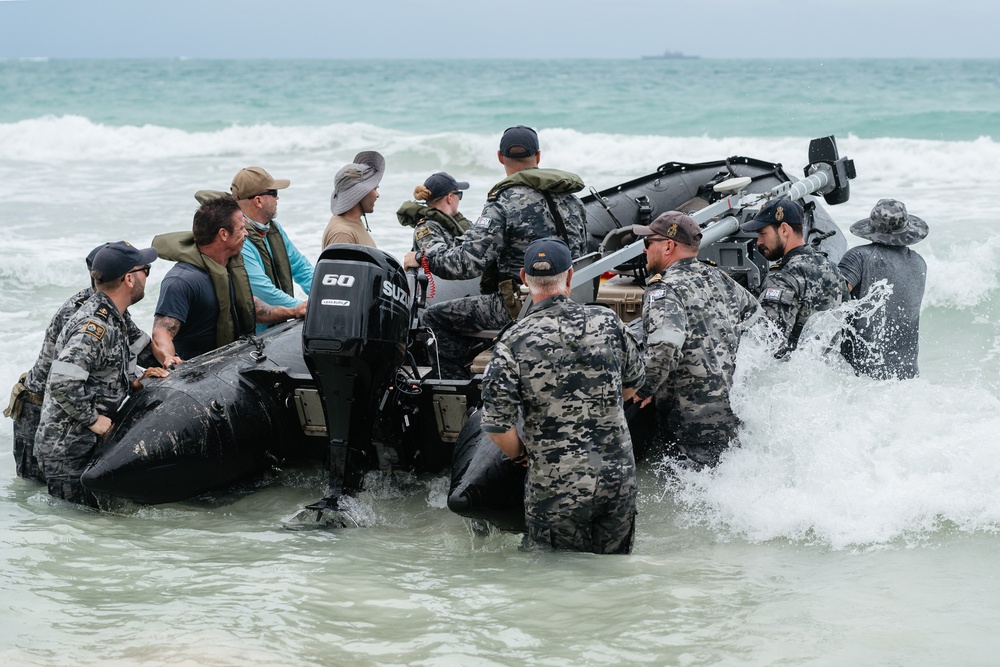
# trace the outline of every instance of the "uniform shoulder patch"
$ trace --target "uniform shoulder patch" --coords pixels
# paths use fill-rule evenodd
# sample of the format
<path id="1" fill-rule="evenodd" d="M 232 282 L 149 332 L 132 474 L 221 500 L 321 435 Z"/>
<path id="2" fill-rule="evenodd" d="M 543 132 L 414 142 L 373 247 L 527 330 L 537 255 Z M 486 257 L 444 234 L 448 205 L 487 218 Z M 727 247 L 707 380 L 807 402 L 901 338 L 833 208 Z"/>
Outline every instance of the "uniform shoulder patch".
<path id="1" fill-rule="evenodd" d="M 94 313 L 95 317 L 99 317 L 105 321 L 108 321 L 110 314 L 107 306 L 100 306 Z"/>
<path id="2" fill-rule="evenodd" d="M 656 300 L 664 297 L 666 293 L 666 290 L 662 288 L 658 288 L 656 289 L 650 290 L 649 295 L 649 300 Z"/>
<path id="3" fill-rule="evenodd" d="M 782 294 L 784 290 L 777 288 L 768 288 L 763 291 L 760 297 L 760 301 L 780 301 Z"/>
<path id="4" fill-rule="evenodd" d="M 419 240 L 431 234 L 431 231 L 428 224 L 422 224 L 417 227 L 415 234 L 415 239 Z"/>
<path id="5" fill-rule="evenodd" d="M 488 227 L 491 221 L 490 218 L 484 216 L 478 218 L 472 226 L 479 227 Z"/>
<path id="6" fill-rule="evenodd" d="M 106 326 L 93 320 L 87 320 L 82 329 L 83 333 L 91 335 L 98 340 L 102 339 L 106 332 Z"/>

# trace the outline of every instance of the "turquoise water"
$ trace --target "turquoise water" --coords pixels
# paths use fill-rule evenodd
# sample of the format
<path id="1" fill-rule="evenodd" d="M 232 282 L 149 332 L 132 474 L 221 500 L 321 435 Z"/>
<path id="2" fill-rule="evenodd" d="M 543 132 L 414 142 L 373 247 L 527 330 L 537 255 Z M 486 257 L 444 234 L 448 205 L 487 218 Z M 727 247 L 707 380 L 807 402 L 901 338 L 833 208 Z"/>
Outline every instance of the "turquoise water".
<path id="1" fill-rule="evenodd" d="M 668 480 L 644 468 L 635 554 L 624 559 L 521 551 L 513 535 L 476 536 L 445 507 L 446 478 L 379 480 L 359 501 L 369 527 L 350 531 L 288 531 L 288 519 L 322 492 L 322 471 L 289 469 L 235 492 L 164 507 L 123 506 L 99 515 L 52 500 L 39 486 L 14 477 L 9 419 L 0 423 L 0 663 L 14 665 L 564 665 L 989 665 L 997 662 L 1000 589 L 995 575 L 1000 533 L 1000 218 L 995 203 L 1000 165 L 1000 71 L 997 61 L 308 61 L 50 61 L 0 61 L 0 223 L 5 232 L 0 269 L 0 392 L 33 362 L 51 313 L 86 281 L 82 258 L 95 244 L 123 238 L 145 246 L 156 233 L 190 228 L 198 188 L 226 189 L 238 169 L 257 163 L 293 184 L 281 194 L 278 218 L 306 256 L 317 257 L 335 172 L 361 150 L 379 149 L 388 162 L 375 212 L 368 216 L 378 247 L 399 256 L 410 247 L 412 229 L 398 225 L 394 211 L 430 173 L 444 169 L 471 183 L 462 211 L 471 218 L 502 173 L 495 157 L 502 129 L 522 122 L 539 127 L 544 164 L 579 173 L 587 184 L 601 189 L 648 173 L 667 160 L 694 162 L 743 155 L 781 163 L 800 174 L 810 137 L 832 134 L 859 170 L 849 202 L 827 209 L 844 232 L 882 197 L 896 197 L 930 224 L 930 236 L 917 246 L 929 269 L 921 323 L 921 379 L 904 383 L 868 382 L 804 350 L 782 364 L 749 348 L 741 359 L 734 408 L 746 424 L 741 443 L 714 472 Z M 148 331 L 164 267 L 157 263 L 132 317 Z"/>
<path id="2" fill-rule="evenodd" d="M 193 131 L 216 130 L 233 125 L 315 125 L 360 121 L 407 132 L 482 131 L 518 123 L 591 132 L 693 136 L 806 136 L 829 133 L 845 136 L 953 140 L 1000 136 L 1000 66 L 994 60 L 708 60 L 512 61 L 221 61 L 201 60 L 0 62 L 0 123 L 52 115 L 74 114 L 112 125 L 159 125 Z"/>

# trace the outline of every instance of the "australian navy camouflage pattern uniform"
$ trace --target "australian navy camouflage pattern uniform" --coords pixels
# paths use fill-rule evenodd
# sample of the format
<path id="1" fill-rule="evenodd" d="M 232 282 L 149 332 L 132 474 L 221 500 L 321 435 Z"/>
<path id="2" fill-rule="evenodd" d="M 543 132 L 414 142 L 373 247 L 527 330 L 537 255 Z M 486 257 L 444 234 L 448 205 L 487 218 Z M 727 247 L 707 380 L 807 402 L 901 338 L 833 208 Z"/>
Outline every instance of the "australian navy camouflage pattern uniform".
<path id="1" fill-rule="evenodd" d="M 94 289 L 89 287 L 75 294 L 62 304 L 51 320 L 45 332 L 41 349 L 35 363 L 15 390 L 20 396 L 15 414 L 8 415 L 14 418 L 14 455 L 18 476 L 45 482 L 44 477 L 34 453 L 34 442 L 41 415 L 41 409 L 47 380 L 55 351 L 57 339 L 66 323 L 94 293 Z M 130 377 L 136 375 L 135 368 L 136 364 L 147 367 L 160 365 L 152 353 L 150 337 L 136 326 L 127 311 L 124 317 L 128 331 L 131 367 L 129 373 Z"/>
<path id="2" fill-rule="evenodd" d="M 134 365 L 128 344 L 128 324 L 109 297 L 102 292 L 95 292 L 67 322 L 57 340 L 42 406 L 41 421 L 35 437 L 35 452 L 46 478 L 50 494 L 73 502 L 96 506 L 96 498 L 81 486 L 80 477 L 92 455 L 99 437 L 88 428 L 97 421 L 98 415 L 111 415 L 124 399 L 134 376 Z"/>
<path id="3" fill-rule="evenodd" d="M 442 211 L 417 202 L 409 201 L 403 203 L 397 213 L 397 218 L 401 225 L 414 227 L 414 236 L 413 249 L 425 251 L 440 245 L 446 248 L 453 247 L 458 242 L 458 238 L 470 228 L 471 223 L 458 211 L 453 217 Z"/>
<path id="4" fill-rule="evenodd" d="M 824 254 L 805 244 L 790 250 L 770 269 L 763 282 L 758 299 L 766 314 L 777 326 L 784 337 L 784 343 L 779 355 L 796 348 L 803 327 L 810 316 L 816 312 L 834 309 L 850 298 L 845 282 L 836 265 Z"/>
<path id="5" fill-rule="evenodd" d="M 646 374 L 645 393 L 655 395 L 658 427 L 658 441 L 665 444 L 667 453 L 673 457 L 700 465 L 713 465 L 737 433 L 739 421 L 732 411 L 730 400 L 738 346 L 743 332 L 763 317 L 754 297 L 720 269 L 707 265 L 692 257 L 676 261 L 651 279 L 644 293 L 642 317 Z"/>
<path id="6" fill-rule="evenodd" d="M 523 417 L 523 438 L 529 461 L 525 492 L 525 521 L 530 538 L 557 548 L 600 553 L 629 553 L 632 545 L 637 491 L 633 450 L 623 410 L 622 388 L 638 388 L 643 382 L 643 365 L 637 343 L 616 315 L 605 307 L 580 305 L 559 294 L 532 305 L 527 315 L 500 336 L 482 382 L 484 432 L 504 433 L 517 426 L 519 414 Z"/>
<path id="7" fill-rule="evenodd" d="M 435 304 L 424 313 L 424 323 L 435 332 L 440 359 L 442 376 L 452 378 L 468 378 L 466 365 L 473 343 L 466 335 L 479 331 L 502 328 L 512 320 L 519 304 L 513 300 L 520 286 L 519 273 L 527 246 L 536 239 L 551 237 L 564 238 L 574 259 L 587 253 L 586 216 L 582 202 L 573 193 L 583 188 L 583 184 L 576 175 L 557 170 L 532 168 L 520 171 L 494 187 L 480 216 L 454 246 L 433 248 L 425 254 L 431 272 L 446 279 L 458 280 L 478 277 L 495 261 L 498 278 L 496 285 L 482 285 L 483 294 Z M 562 223 L 563 234 L 551 210 L 553 205 Z"/>

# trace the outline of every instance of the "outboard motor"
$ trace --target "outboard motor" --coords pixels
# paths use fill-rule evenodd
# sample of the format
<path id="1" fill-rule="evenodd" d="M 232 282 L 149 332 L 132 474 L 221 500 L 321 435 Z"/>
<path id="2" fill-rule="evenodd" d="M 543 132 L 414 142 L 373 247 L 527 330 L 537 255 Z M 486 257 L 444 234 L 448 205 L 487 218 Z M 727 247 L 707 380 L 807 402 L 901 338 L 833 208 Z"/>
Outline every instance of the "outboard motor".
<path id="1" fill-rule="evenodd" d="M 329 485 L 324 499 L 308 508 L 319 510 L 338 510 L 338 499 L 345 491 L 358 490 L 365 472 L 380 468 L 379 445 L 374 436 L 380 403 L 405 357 L 409 325 L 409 291 L 405 275 L 397 260 L 381 250 L 352 244 L 332 244 L 323 251 L 316 265 L 303 331 L 303 353 L 306 365 L 315 379 L 323 405 L 329 439 Z"/>

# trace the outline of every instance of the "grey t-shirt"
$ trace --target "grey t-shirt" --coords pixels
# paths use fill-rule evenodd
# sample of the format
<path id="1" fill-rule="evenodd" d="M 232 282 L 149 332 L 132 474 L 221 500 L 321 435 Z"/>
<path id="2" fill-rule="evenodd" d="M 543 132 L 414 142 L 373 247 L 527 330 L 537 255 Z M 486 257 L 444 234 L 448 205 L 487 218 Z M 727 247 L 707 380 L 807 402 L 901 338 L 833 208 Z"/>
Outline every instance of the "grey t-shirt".
<path id="1" fill-rule="evenodd" d="M 866 296 L 877 281 L 885 279 L 893 289 L 884 306 L 870 316 L 854 318 L 852 331 L 846 336 L 842 351 L 856 371 L 879 379 L 896 378 L 912 378 L 918 375 L 917 357 L 920 307 L 925 288 L 926 264 L 922 256 L 905 246 L 891 246 L 874 243 L 849 249 L 840 261 L 838 268 L 847 282 L 852 286 L 851 295 L 855 300 Z"/>

